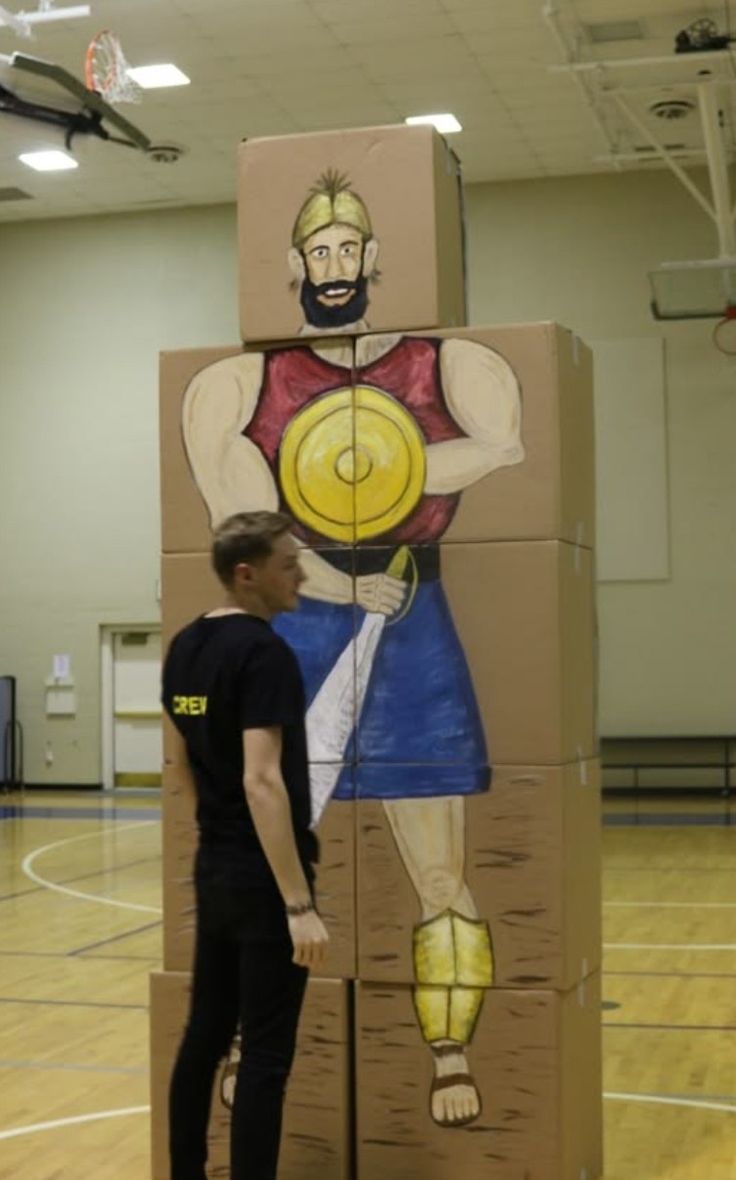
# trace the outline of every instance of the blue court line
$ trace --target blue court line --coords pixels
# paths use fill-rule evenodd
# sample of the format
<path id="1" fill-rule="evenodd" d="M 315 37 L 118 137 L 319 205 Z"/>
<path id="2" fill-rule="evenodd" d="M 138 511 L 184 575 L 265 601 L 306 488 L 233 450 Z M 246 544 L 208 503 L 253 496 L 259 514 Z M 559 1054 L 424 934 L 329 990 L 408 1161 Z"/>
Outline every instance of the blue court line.
<path id="1" fill-rule="evenodd" d="M 87 807 L 71 808 L 52 806 L 38 806 L 22 804 L 20 805 L 0 806 L 0 820 L 21 818 L 88 819 L 108 819 L 114 821 L 132 819 L 161 819 L 161 807 L 143 808 Z"/>
<path id="2" fill-rule="evenodd" d="M 115 806 L 67 808 L 59 806 L 21 805 L 0 805 L 0 820 L 19 818 L 108 819 L 114 821 L 130 819 L 161 819 L 161 807 L 120 809 Z M 687 813 L 667 812 L 650 814 L 634 812 L 603 814 L 603 826 L 717 826 L 734 827 L 729 810 L 702 813 Z"/>
<path id="3" fill-rule="evenodd" d="M 706 813 L 660 813 L 642 814 L 634 812 L 628 813 L 611 813 L 603 815 L 603 826 L 706 826 L 733 827 L 729 813 L 725 811 Z"/>
<path id="4" fill-rule="evenodd" d="M 162 918 L 135 929 L 121 933 L 66 953 L 69 957 L 73 957 L 82 955 L 87 951 L 96 949 L 128 938 L 138 934 L 162 926 Z"/>

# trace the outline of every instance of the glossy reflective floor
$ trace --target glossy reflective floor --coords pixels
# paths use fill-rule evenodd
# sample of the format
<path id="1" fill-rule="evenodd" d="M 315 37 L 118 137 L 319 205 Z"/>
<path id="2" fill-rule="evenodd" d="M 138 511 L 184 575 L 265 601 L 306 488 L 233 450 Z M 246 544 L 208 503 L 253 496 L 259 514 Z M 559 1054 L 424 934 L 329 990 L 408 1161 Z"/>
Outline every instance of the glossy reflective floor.
<path id="1" fill-rule="evenodd" d="M 148 1180 L 148 974 L 161 963 L 160 819 L 156 794 L 30 793 L 0 799 L 0 1180 Z M 606 1144 L 606 1180 L 736 1180 L 736 802 L 616 801 L 606 803 L 607 823 L 604 834 L 604 1036 Z"/>

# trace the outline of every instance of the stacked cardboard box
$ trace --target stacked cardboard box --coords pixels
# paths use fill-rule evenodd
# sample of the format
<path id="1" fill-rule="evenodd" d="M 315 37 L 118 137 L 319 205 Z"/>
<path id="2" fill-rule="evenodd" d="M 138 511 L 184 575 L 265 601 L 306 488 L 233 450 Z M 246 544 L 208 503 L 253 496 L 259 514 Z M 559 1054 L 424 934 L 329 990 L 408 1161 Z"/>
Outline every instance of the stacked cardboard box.
<path id="1" fill-rule="evenodd" d="M 599 795 L 594 685 L 592 372 L 589 352 L 571 333 L 550 323 L 487 328 L 447 327 L 463 322 L 460 209 L 454 160 L 427 129 L 391 128 L 247 143 L 241 159 L 241 306 L 244 346 L 165 353 L 161 367 L 162 582 L 165 638 L 219 601 L 220 592 L 209 565 L 210 517 L 261 505 L 215 497 L 192 457 L 193 410 L 217 415 L 234 389 L 241 400 L 248 382 L 261 397 L 267 372 L 286 355 L 328 357 L 335 389 L 346 389 L 354 460 L 370 450 L 361 390 L 376 390 L 381 363 L 415 339 L 435 359 L 429 378 L 445 407 L 455 408 L 461 441 L 474 438 L 477 414 L 461 407 L 468 381 L 476 407 L 497 396 L 499 373 L 515 395 L 521 443 L 512 459 L 467 480 L 440 534 L 411 537 L 412 562 L 435 569 L 467 661 L 494 776 L 490 791 L 445 797 L 462 829 L 459 874 L 477 926 L 487 923 L 494 963 L 465 1046 L 481 1109 L 461 1128 L 442 1125 L 433 1096 L 433 1053 L 419 1030 L 416 945 L 432 918 L 391 813 L 371 784 L 393 778 L 401 796 L 412 783 L 418 816 L 431 795 L 424 786 L 475 768 L 438 764 L 432 717 L 426 717 L 426 756 L 379 765 L 363 732 L 358 671 L 353 674 L 354 745 L 348 754 L 354 798 L 329 802 L 319 827 L 322 849 L 317 898 L 332 938 L 323 976 L 310 981 L 287 1108 L 280 1175 L 289 1178 L 413 1180 L 419 1174 L 468 1180 L 593 1180 L 601 1174 Z M 295 337 L 299 321 L 278 260 L 285 253 L 284 226 L 314 176 L 338 167 L 365 198 L 381 243 L 381 281 L 372 292 L 366 324 L 344 338 Z M 170 762 L 164 774 L 164 973 L 152 979 L 154 1180 L 167 1180 L 165 1093 L 185 1014 L 193 929 L 191 864 L 195 841 L 193 808 Z M 347 523 L 339 541 L 326 530 L 325 550 L 338 544 L 352 555 L 353 569 L 390 569 L 399 533 L 367 530 L 358 476 L 348 486 Z M 211 1127 L 211 1175 L 227 1167 L 226 1111 L 216 1094 Z M 433 977 L 426 988 L 435 999 L 448 989 Z M 457 908 L 450 902 L 441 920 L 452 930 Z M 365 617 L 355 603 L 354 636 Z"/>

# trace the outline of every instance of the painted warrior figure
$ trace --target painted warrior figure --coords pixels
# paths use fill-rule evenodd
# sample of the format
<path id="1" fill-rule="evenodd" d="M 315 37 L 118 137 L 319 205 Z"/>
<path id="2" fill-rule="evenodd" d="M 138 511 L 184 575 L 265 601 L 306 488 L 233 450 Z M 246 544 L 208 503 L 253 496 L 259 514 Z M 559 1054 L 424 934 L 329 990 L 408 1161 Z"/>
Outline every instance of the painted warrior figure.
<path id="1" fill-rule="evenodd" d="M 477 1119 L 482 1104 L 466 1053 L 493 971 L 491 936 L 465 881 L 465 796 L 489 789 L 489 759 L 470 676 L 441 583 L 440 542 L 456 511 L 462 490 L 496 469 L 523 461 L 518 382 L 500 354 L 473 341 L 384 334 L 342 339 L 345 330 L 368 332 L 369 291 L 379 253 L 367 207 L 345 178 L 328 172 L 308 195 L 296 218 L 288 258 L 305 318 L 301 335 L 334 338 L 230 357 L 198 373 L 184 399 L 183 432 L 190 465 L 214 525 L 234 511 L 281 508 L 292 514 L 306 574 L 300 611 L 274 622 L 300 659 L 308 695 L 310 756 L 314 764 L 315 817 L 328 800 L 380 799 L 420 905 L 413 936 L 414 1002 L 418 1026 L 433 1056 L 430 1114 L 440 1126 L 459 1126 Z"/>

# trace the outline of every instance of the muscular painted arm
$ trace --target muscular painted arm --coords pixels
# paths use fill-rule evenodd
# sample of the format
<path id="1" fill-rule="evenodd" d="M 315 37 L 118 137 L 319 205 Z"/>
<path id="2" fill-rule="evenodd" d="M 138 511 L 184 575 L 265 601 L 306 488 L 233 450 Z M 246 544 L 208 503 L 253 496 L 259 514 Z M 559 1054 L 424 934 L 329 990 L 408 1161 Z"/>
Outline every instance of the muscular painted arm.
<path id="1" fill-rule="evenodd" d="M 185 448 L 195 480 L 209 511 L 211 527 L 215 527 L 228 516 L 236 512 L 278 509 L 278 492 L 271 470 L 260 449 L 242 433 L 254 414 L 263 378 L 263 354 L 245 353 L 218 362 L 196 374 L 185 392 L 182 421 Z M 304 549 L 300 559 L 308 580 L 301 587 L 301 594 L 335 603 L 349 603 L 353 597 L 352 579 L 348 575 L 333 568 L 313 551 Z"/>
<path id="2" fill-rule="evenodd" d="M 468 437 L 429 445 L 426 450 L 427 472 L 425 491 L 430 494 L 452 493 L 470 485 L 497 468 L 518 463 L 525 457 L 520 435 L 521 405 L 518 383 L 512 369 L 500 355 L 489 348 L 473 341 L 449 339 L 443 342 L 440 351 L 440 368 L 443 391 L 449 411 Z"/>

